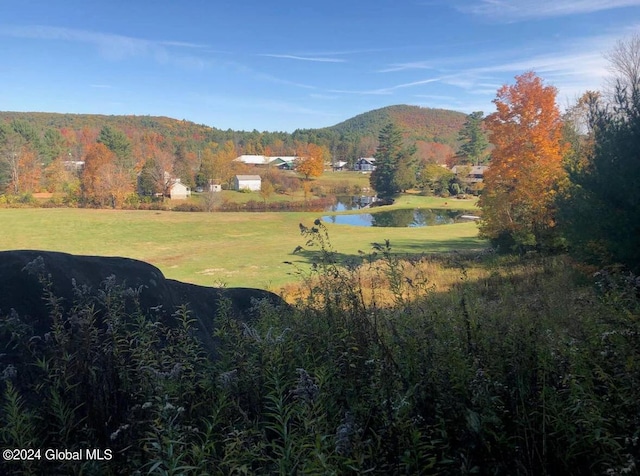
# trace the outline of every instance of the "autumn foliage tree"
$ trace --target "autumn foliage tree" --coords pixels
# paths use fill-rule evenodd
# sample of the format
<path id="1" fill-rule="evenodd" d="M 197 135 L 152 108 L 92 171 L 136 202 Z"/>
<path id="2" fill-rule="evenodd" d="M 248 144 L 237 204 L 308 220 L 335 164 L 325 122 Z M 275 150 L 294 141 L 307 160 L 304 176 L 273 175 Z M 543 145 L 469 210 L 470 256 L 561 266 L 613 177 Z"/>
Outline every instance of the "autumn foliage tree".
<path id="1" fill-rule="evenodd" d="M 324 165 L 329 155 L 329 151 L 325 147 L 310 143 L 297 148 L 297 154 L 299 158 L 296 163 L 296 169 L 300 174 L 304 175 L 307 180 L 312 177 L 317 177 L 323 174 L 324 169 Z"/>
<path id="2" fill-rule="evenodd" d="M 97 143 L 89 148 L 85 156 L 85 164 L 82 176 L 82 195 L 85 203 L 97 206 L 111 206 L 115 208 L 122 205 L 124 200 L 133 190 L 133 186 L 130 180 L 129 172 L 118 164 L 116 155 L 104 143 Z"/>
<path id="3" fill-rule="evenodd" d="M 23 148 L 18 161 L 18 169 L 20 170 L 19 183 L 14 184 L 20 192 L 27 193 L 37 192 L 40 187 L 40 183 L 42 175 L 42 170 L 41 163 L 37 154 L 33 148 L 27 146 Z"/>
<path id="4" fill-rule="evenodd" d="M 556 103 L 557 88 L 544 85 L 542 79 L 531 71 L 516 77 L 516 85 L 505 85 L 498 90 L 494 103 L 498 110 L 486 118 L 486 126 L 490 133 L 490 140 L 495 146 L 489 167 L 484 176 L 484 190 L 479 202 L 484 213 L 480 228 L 481 234 L 500 247 L 521 250 L 554 246 L 556 221 L 554 203 L 557 191 L 567 176 L 561 164 L 566 148 L 563 140 L 561 116 Z"/>
<path id="5" fill-rule="evenodd" d="M 233 141 L 226 141 L 222 146 L 215 143 L 210 143 L 201 150 L 201 159 L 200 174 L 202 178 L 200 185 L 206 188 L 210 183 L 225 183 L 230 184 L 240 165 L 234 161 L 238 155 Z"/>

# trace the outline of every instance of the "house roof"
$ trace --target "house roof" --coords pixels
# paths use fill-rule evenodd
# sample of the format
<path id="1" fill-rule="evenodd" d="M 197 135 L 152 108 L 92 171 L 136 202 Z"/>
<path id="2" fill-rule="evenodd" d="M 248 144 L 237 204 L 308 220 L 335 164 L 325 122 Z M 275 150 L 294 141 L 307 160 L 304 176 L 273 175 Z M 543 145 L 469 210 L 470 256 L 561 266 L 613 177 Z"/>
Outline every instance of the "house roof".
<path id="1" fill-rule="evenodd" d="M 179 189 L 185 190 L 189 190 L 189 187 L 179 181 L 176 182 L 172 184 L 171 183 L 170 190 L 172 191 L 181 190 Z"/>
<path id="2" fill-rule="evenodd" d="M 298 159 L 298 157 L 296 156 L 271 156 L 273 157 L 269 157 L 270 161 L 280 160 L 284 162 L 292 162 Z"/>
<path id="3" fill-rule="evenodd" d="M 263 155 L 241 155 L 234 160 L 237 161 L 247 164 L 252 164 L 256 165 L 260 164 L 264 164 L 268 163 L 265 156 Z"/>
<path id="4" fill-rule="evenodd" d="M 241 180 L 261 180 L 261 179 L 260 175 L 235 175 L 236 179 L 240 181 Z"/>
<path id="5" fill-rule="evenodd" d="M 285 164 L 289 166 L 293 165 L 294 163 L 298 158 L 299 157 L 289 156 L 285 156 L 283 157 L 270 157 L 269 164 L 277 165 L 278 166 L 285 165 Z"/>
<path id="6" fill-rule="evenodd" d="M 247 164 L 254 165 L 263 165 L 271 163 L 275 161 L 280 161 L 280 163 L 291 163 L 295 161 L 298 157 L 294 156 L 275 156 L 253 155 L 241 155 L 234 160 L 240 162 Z"/>
<path id="7" fill-rule="evenodd" d="M 365 161 L 369 163 L 372 163 L 376 161 L 375 157 L 362 157 L 358 159 L 359 163 L 361 161 Z"/>

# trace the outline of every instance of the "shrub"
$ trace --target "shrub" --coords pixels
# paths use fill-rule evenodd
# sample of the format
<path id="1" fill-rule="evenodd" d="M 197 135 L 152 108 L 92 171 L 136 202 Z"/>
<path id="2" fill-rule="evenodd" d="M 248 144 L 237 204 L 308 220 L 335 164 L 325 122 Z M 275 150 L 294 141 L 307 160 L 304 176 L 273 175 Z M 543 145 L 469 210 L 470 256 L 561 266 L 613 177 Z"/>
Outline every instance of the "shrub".
<path id="1" fill-rule="evenodd" d="M 174 211 L 183 212 L 203 212 L 204 210 L 203 206 L 199 203 L 187 202 L 183 202 L 170 208 Z"/>
<path id="2" fill-rule="evenodd" d="M 245 323 L 232 316 L 231 301 L 222 298 L 214 317 L 218 359 L 207 360 L 192 333 L 194 322 L 184 306 L 176 310 L 177 325 L 170 327 L 136 307 L 137 293 L 109 278 L 95 298 L 79 287 L 70 313 L 65 313 L 47 285 L 43 297 L 49 306 L 53 328 L 45 336 L 34 335 L 29 321 L 13 313 L 0 320 L 0 336 L 7 345 L 0 356 L 0 447 L 112 448 L 117 456 L 110 462 L 49 462 L 5 463 L 8 472 L 120 474 L 148 473 L 197 474 L 626 474 L 635 472 L 640 457 L 639 404 L 640 366 L 637 337 L 640 332 L 640 281 L 636 275 L 599 272 L 592 287 L 565 257 L 521 259 L 495 256 L 396 256 L 388 241 L 374 245 L 372 252 L 349 258 L 332 249 L 326 228 L 318 221 L 300 228 L 305 245 L 294 252 L 311 266 L 294 268 L 304 288 L 292 310 L 286 312 L 260 300 L 253 303 L 258 319 Z M 447 291 L 435 282 L 447 273 L 453 283 Z"/>

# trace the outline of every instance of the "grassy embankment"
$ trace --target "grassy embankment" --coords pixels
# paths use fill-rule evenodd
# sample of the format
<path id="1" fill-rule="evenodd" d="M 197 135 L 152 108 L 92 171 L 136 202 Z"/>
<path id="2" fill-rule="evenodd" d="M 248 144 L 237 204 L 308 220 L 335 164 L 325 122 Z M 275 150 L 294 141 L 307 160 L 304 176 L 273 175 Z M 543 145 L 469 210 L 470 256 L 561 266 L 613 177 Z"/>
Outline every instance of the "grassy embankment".
<path id="1" fill-rule="evenodd" d="M 298 279 L 290 274 L 293 267 L 282 263 L 287 260 L 304 267 L 309 255 L 292 255 L 293 249 L 306 243 L 299 230 L 299 224 L 311 225 L 322 213 L 315 212 L 219 213 L 185 213 L 158 211 L 123 211 L 117 210 L 0 208 L 0 219 L 4 225 L 0 243 L 0 250 L 23 249 L 37 249 L 106 256 L 123 256 L 146 261 L 160 268 L 167 277 L 203 285 L 251 286 L 278 290 L 282 286 Z M 344 225 L 328 225 L 332 247 L 345 256 L 356 256 L 359 250 L 371 251 L 371 243 L 390 240 L 394 251 L 400 253 L 427 253 L 484 248 L 487 244 L 477 237 L 477 227 L 475 222 L 445 226 L 418 228 L 369 228 Z M 462 208 L 462 202 L 428 197 L 407 196 L 399 200 L 393 207 L 421 206 L 428 207 L 441 207 Z"/>

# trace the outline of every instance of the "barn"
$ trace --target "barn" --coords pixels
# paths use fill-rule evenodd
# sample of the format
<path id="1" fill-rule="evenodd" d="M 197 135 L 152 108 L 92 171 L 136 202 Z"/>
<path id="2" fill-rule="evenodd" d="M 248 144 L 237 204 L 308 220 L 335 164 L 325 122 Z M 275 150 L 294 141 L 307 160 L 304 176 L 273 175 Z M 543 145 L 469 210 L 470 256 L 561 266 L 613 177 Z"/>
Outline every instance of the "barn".
<path id="1" fill-rule="evenodd" d="M 234 186 L 235 190 L 242 190 L 259 191 L 261 188 L 261 177 L 258 175 L 236 175 L 234 178 Z"/>

